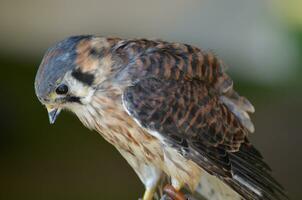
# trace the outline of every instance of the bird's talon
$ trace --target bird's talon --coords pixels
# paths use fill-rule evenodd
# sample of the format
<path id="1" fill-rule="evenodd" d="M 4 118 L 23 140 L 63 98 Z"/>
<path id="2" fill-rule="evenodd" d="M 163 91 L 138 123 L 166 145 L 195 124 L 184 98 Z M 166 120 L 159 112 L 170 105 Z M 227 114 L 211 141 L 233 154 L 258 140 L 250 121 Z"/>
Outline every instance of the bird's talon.
<path id="1" fill-rule="evenodd" d="M 166 194 L 164 194 L 161 198 L 160 200 L 174 200 L 172 199 Z"/>
<path id="2" fill-rule="evenodd" d="M 171 199 L 172 200 L 187 200 L 187 199 L 182 192 L 176 190 L 174 187 L 170 185 L 166 185 L 164 188 L 164 192 L 167 197 L 169 197 L 169 200 Z"/>

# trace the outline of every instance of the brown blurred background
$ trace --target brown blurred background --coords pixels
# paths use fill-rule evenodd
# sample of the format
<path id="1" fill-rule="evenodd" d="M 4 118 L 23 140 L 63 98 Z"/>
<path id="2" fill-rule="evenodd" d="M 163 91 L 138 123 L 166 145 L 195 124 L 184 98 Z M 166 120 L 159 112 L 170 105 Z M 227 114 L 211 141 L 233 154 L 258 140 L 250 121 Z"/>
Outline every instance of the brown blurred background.
<path id="1" fill-rule="evenodd" d="M 127 38 L 142 37 L 184 42 L 213 51 L 229 65 L 231 75 L 235 80 L 235 87 L 252 101 L 257 109 L 253 117 L 256 127 L 256 133 L 251 136 L 254 143 L 261 151 L 274 171 L 274 175 L 287 189 L 292 199 L 297 200 L 302 199 L 301 183 L 302 179 L 302 115 L 302 0 L 252 0 L 230 0 L 226 1 L 210 0 L 155 0 L 151 1 L 131 0 L 126 1 L 108 0 L 83 1 L 79 0 L 55 0 L 51 1 L 33 0 L 0 0 L 0 103 L 1 107 L 0 122 L 0 200 L 62 200 L 137 199 L 143 193 L 143 188 L 135 174 L 114 148 L 108 144 L 96 133 L 88 130 L 70 113 L 63 113 L 54 126 L 49 126 L 46 111 L 36 99 L 33 88 L 35 73 L 45 50 L 55 42 L 71 35 L 86 34 L 110 35 Z"/>

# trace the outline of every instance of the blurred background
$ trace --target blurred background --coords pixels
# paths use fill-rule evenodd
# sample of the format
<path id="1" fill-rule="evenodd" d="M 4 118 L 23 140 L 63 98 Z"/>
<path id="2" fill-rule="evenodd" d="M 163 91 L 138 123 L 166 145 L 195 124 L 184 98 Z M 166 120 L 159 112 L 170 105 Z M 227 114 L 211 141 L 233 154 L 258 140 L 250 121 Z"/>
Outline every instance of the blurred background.
<path id="1" fill-rule="evenodd" d="M 50 1 L 38 0 L 0 0 L 0 101 L 1 105 L 0 124 L 0 200 L 61 200 L 138 199 L 143 192 L 143 187 L 132 170 L 113 147 L 105 142 L 97 133 L 89 131 L 71 114 L 66 112 L 61 115 L 54 126 L 49 125 L 46 111 L 37 100 L 34 93 L 34 77 L 45 50 L 54 43 L 70 35 L 91 34 L 129 38 L 142 37 L 189 43 L 214 52 L 227 63 L 231 75 L 235 81 L 235 87 L 243 95 L 248 97 L 256 107 L 256 113 L 252 116 L 256 127 L 256 133 L 251 135 L 252 140 L 274 170 L 273 174 L 284 186 L 293 200 L 302 199 L 301 181 L 302 177 L 302 69 L 302 0 L 252 0 L 187 0 L 155 0 L 151 1 L 131 0 L 126 1 L 108 0 L 83 1 L 79 0 L 54 0 Z"/>

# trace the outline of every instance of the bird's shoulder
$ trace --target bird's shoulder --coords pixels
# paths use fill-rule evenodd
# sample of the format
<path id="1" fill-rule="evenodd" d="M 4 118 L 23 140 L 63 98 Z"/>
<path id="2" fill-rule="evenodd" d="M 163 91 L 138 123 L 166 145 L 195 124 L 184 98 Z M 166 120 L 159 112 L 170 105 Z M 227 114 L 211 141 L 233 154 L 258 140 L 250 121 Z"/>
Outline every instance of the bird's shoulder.
<path id="1" fill-rule="evenodd" d="M 128 66 L 142 77 L 149 76 L 156 76 L 167 79 L 174 79 L 176 80 L 196 78 L 211 83 L 217 82 L 220 77 L 224 75 L 225 67 L 224 63 L 211 51 L 205 51 L 192 45 L 174 42 L 168 42 L 160 40 L 134 39 L 136 40 L 120 40 L 112 49 L 112 53 L 123 59 L 123 64 Z"/>

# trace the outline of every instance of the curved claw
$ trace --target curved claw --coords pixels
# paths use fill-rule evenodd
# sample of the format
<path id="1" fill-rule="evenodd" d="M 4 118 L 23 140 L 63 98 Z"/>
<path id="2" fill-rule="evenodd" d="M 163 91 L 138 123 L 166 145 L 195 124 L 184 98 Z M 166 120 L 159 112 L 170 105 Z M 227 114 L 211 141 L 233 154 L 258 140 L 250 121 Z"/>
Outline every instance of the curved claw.
<path id="1" fill-rule="evenodd" d="M 159 199 L 162 200 L 174 200 L 172 199 L 166 194 L 165 194 Z"/>
<path id="2" fill-rule="evenodd" d="M 174 187 L 170 185 L 166 185 L 164 188 L 164 192 L 170 199 L 175 200 L 187 200 L 187 199 L 184 194 L 179 191 L 175 190 L 175 188 Z"/>

